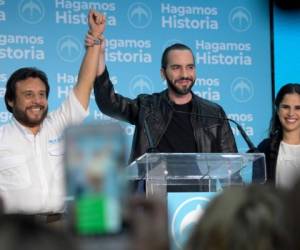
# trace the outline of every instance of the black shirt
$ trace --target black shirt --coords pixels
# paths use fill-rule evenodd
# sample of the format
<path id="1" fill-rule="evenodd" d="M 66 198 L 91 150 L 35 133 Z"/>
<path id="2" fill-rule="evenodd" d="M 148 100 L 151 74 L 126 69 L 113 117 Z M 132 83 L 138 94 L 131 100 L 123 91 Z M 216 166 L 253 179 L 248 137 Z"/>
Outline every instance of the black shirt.
<path id="1" fill-rule="evenodd" d="M 194 133 L 191 122 L 191 118 L 190 113 L 192 109 L 192 102 L 181 105 L 174 104 L 174 110 L 173 116 L 168 126 L 166 131 L 161 140 L 157 148 L 159 152 L 174 153 L 192 153 L 197 152 L 196 143 Z M 186 114 L 177 112 L 176 111 L 186 112 Z"/>

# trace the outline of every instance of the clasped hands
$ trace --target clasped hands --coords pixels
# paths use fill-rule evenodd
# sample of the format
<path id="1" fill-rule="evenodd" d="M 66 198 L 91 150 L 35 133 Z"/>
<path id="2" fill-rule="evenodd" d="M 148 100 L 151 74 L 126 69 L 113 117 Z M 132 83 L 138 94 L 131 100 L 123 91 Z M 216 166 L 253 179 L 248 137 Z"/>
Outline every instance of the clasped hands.
<path id="1" fill-rule="evenodd" d="M 104 38 L 105 40 L 103 33 L 105 29 L 106 19 L 105 15 L 102 14 L 94 10 L 90 10 L 88 16 L 88 20 L 89 30 L 85 38 L 85 46 L 90 47 L 96 45 L 100 45 L 104 50 Z"/>

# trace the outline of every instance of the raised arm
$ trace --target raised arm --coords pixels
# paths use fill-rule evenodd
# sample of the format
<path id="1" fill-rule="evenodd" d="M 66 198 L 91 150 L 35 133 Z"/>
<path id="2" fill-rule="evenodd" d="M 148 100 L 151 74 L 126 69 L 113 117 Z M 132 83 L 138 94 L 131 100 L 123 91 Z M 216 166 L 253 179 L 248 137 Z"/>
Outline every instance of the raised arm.
<path id="1" fill-rule="evenodd" d="M 89 32 L 93 40 L 93 46 L 86 47 L 86 52 L 81 64 L 77 83 L 74 87 L 74 92 L 78 100 L 85 109 L 88 108 L 91 91 L 92 90 L 97 71 L 100 58 L 103 57 L 104 61 L 104 41 L 102 33 L 104 32 L 105 26 L 105 16 L 95 11 L 91 10 L 88 15 Z"/>
<path id="2" fill-rule="evenodd" d="M 136 123 L 138 117 L 139 109 L 138 100 L 128 98 L 116 93 L 113 85 L 109 77 L 109 74 L 107 70 L 105 70 L 105 42 L 102 33 L 105 28 L 101 29 L 92 29 L 86 37 L 85 45 L 88 47 L 92 47 L 95 46 L 94 38 L 99 36 L 102 41 L 100 53 L 99 53 L 96 76 L 94 84 L 94 88 L 95 100 L 97 105 L 101 112 L 108 116 L 134 124 Z M 105 16 L 101 16 L 102 20 L 105 24 Z M 102 27 L 97 25 L 96 25 L 96 27 Z"/>

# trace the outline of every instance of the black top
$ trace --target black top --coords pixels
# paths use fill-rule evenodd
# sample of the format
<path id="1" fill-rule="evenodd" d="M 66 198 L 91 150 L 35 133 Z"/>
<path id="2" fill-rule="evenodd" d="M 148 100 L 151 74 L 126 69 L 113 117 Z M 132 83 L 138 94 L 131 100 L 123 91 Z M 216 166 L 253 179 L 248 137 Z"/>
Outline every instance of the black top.
<path id="1" fill-rule="evenodd" d="M 169 124 L 164 134 L 157 147 L 159 152 L 174 153 L 192 153 L 197 152 L 195 138 L 193 128 L 191 122 L 191 117 L 189 113 L 192 111 L 192 102 L 181 105 L 174 104 L 173 106 L 175 111 Z M 186 112 L 186 114 L 177 112 L 176 111 Z"/>
<path id="2" fill-rule="evenodd" d="M 272 138 L 267 138 L 262 141 L 258 146 L 258 150 L 263 153 L 265 154 L 266 165 L 267 183 L 275 185 L 276 167 L 277 160 L 280 143 L 281 140 L 276 139 Z M 254 176 L 256 173 L 255 168 L 253 170 L 254 172 Z"/>

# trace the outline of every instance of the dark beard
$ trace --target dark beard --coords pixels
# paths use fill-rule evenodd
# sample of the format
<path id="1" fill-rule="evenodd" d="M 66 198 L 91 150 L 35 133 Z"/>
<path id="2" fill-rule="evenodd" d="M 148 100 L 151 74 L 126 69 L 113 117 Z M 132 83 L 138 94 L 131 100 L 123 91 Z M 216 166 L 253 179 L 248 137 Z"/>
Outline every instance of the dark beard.
<path id="1" fill-rule="evenodd" d="M 189 78 L 182 78 L 178 80 L 185 80 L 183 79 L 192 80 L 192 82 L 190 86 L 186 88 L 182 89 L 176 87 L 166 75 L 165 77 L 166 81 L 168 86 L 172 91 L 178 95 L 181 95 L 182 96 L 187 94 L 190 93 L 193 86 L 195 82 L 196 81 Z"/>
<path id="2" fill-rule="evenodd" d="M 34 127 L 41 124 L 46 117 L 48 112 L 48 108 L 44 110 L 44 111 L 40 119 L 38 120 L 32 120 L 26 115 L 26 111 L 23 111 L 17 108 L 14 108 L 13 110 L 13 114 L 16 120 L 19 122 L 23 125 L 27 127 Z"/>

